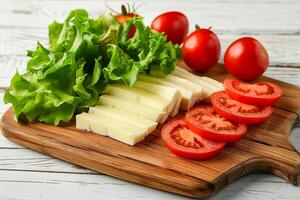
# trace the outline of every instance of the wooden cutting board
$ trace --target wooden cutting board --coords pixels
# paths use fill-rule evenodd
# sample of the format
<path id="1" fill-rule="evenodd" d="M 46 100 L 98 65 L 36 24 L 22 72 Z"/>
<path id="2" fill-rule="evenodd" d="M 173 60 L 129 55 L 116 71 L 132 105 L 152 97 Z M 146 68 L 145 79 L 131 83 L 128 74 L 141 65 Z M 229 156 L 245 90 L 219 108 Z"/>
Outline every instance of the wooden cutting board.
<path id="1" fill-rule="evenodd" d="M 280 101 L 276 105 L 274 112 L 270 118 L 262 124 L 250 126 L 244 138 L 237 143 L 226 147 L 224 151 L 213 158 L 203 161 L 195 161 L 183 159 L 172 154 L 165 148 L 160 137 L 160 127 L 145 140 L 134 146 L 127 145 L 106 137 L 76 129 L 73 122 L 61 128 L 40 123 L 21 124 L 14 121 L 12 108 L 3 115 L 1 128 L 3 134 L 9 139 L 17 143 L 34 150 L 108 175 L 132 182 L 187 196 L 203 198 L 209 197 L 219 190 L 242 176 L 253 173 L 271 173 L 282 178 L 295 185 L 300 184 L 300 155 L 293 149 L 288 140 L 291 129 L 297 123 L 300 112 L 300 87 L 268 78 L 263 76 L 261 80 L 270 80 L 283 88 L 284 94 Z M 222 65 L 218 65 L 204 75 L 221 81 L 230 75 L 226 74 Z M 184 63 L 178 62 L 181 66 L 185 67 Z"/>

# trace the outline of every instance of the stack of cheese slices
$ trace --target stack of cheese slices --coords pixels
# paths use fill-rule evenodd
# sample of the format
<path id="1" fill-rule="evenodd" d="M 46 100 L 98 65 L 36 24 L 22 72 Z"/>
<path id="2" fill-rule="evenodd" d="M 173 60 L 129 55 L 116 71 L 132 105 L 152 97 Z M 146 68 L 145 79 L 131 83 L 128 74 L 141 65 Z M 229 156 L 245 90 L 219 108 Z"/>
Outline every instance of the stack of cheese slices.
<path id="1" fill-rule="evenodd" d="M 139 75 L 139 78 L 133 87 L 129 87 L 123 84 L 115 84 L 107 86 L 105 90 L 99 99 L 98 105 L 91 108 L 88 113 L 83 113 L 76 115 L 76 128 L 94 132 L 99 134 L 108 136 L 112 138 L 130 145 L 133 145 L 143 140 L 149 134 L 156 129 L 157 124 L 161 124 L 165 122 L 169 116 L 175 116 L 179 110 L 188 110 L 196 103 L 207 98 L 213 93 L 224 89 L 223 84 L 210 78 L 197 76 L 180 67 L 176 67 L 172 74 L 166 76 L 162 76 L 153 70 L 152 75 Z"/>

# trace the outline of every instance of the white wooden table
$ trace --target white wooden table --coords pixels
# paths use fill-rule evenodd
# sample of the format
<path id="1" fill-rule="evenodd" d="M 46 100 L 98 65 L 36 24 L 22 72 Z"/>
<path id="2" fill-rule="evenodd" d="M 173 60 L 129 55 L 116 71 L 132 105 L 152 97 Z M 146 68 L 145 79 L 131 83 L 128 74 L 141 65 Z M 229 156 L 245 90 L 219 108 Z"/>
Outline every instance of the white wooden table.
<path id="1" fill-rule="evenodd" d="M 271 77 L 295 84 L 300 85 L 300 1 L 286 0 L 242 1 L 236 0 L 223 1 L 219 0 L 210 0 L 201 1 L 191 0 L 163 1 L 153 0 L 148 2 L 137 11 L 145 17 L 145 22 L 149 24 L 154 17 L 162 12 L 170 10 L 179 10 L 185 13 L 190 19 L 191 29 L 195 23 L 203 27 L 212 26 L 221 39 L 223 52 L 231 41 L 239 37 L 249 35 L 256 37 L 264 44 L 270 54 L 271 66 L 265 74 Z M 123 181 L 69 164 L 53 158 L 32 151 L 12 143 L 0 135 L 0 200 L 12 200 L 63 199 L 78 200 L 87 199 L 91 200 L 96 199 L 106 200 L 117 199 L 184 199 L 183 197 L 141 186 Z M 50 22 L 55 19 L 62 21 L 70 9 L 77 8 L 87 8 L 93 17 L 108 10 L 104 7 L 104 1 L 89 1 L 85 0 L 77 1 L 6 1 L 2 0 L 0 6 L 0 115 L 9 107 L 3 104 L 2 98 L 5 90 L 9 85 L 10 79 L 17 69 L 23 72 L 27 60 L 25 56 L 27 49 L 33 49 L 38 41 L 45 44 L 47 39 L 47 27 Z M 257 200 L 264 199 L 282 200 L 300 200 L 300 187 L 293 186 L 278 178 L 271 175 L 252 175 L 241 179 L 230 185 L 214 196 L 210 200 L 233 199 Z M 120 1 L 113 1 L 108 4 L 115 9 L 119 9 Z M 138 5 L 143 1 L 137 1 Z"/>

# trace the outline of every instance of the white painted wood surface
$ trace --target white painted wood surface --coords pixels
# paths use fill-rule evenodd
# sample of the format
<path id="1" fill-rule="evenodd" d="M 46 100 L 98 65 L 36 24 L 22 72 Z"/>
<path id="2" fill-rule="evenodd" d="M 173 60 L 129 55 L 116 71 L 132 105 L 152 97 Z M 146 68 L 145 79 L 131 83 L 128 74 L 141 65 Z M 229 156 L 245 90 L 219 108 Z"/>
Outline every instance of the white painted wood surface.
<path id="1" fill-rule="evenodd" d="M 149 24 L 154 17 L 160 13 L 169 10 L 179 10 L 183 12 L 190 18 L 191 30 L 195 22 L 204 27 L 212 26 L 219 36 L 222 44 L 222 53 L 235 38 L 248 35 L 258 38 L 266 47 L 270 55 L 271 65 L 265 75 L 295 84 L 300 85 L 300 1 L 294 0 L 245 0 L 206 0 L 202 1 L 192 0 L 161 1 L 157 0 L 153 1 L 135 1 L 138 3 L 147 2 L 139 11 L 145 18 L 145 22 Z M 10 200 L 65 199 L 76 200 L 87 199 L 91 200 L 96 199 L 106 200 L 117 199 L 185 199 L 183 197 L 126 182 L 88 170 L 24 148 L 9 141 L 0 135 L 0 200 Z M 25 50 L 34 48 L 38 40 L 45 44 L 47 39 L 47 25 L 54 19 L 63 20 L 70 9 L 77 8 L 86 8 L 94 17 L 108 10 L 104 7 L 104 1 L 81 0 L 77 1 L 19 1 L 15 0 L 9 1 L 2 0 L 0 6 L 0 115 L 9 107 L 2 102 L 4 90 L 9 86 L 10 78 L 17 69 L 24 71 L 26 64 Z M 251 175 L 233 183 L 214 196 L 210 200 L 233 199 L 257 200 L 270 199 L 279 200 L 283 199 L 290 200 L 300 200 L 300 187 L 295 187 L 276 177 L 269 175 Z M 111 7 L 117 9 L 122 1 L 108 1 Z M 298 129 L 294 134 L 300 134 Z"/>

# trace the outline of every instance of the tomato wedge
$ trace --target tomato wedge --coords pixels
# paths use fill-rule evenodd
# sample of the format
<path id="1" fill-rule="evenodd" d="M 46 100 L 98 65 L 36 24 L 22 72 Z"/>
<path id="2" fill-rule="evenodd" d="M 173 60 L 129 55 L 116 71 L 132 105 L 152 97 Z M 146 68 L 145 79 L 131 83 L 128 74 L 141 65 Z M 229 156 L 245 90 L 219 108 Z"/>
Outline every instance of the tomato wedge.
<path id="1" fill-rule="evenodd" d="M 224 84 L 225 90 L 228 96 L 232 97 L 231 98 L 244 103 L 255 105 L 271 106 L 273 105 L 279 100 L 283 93 L 280 87 L 272 83 L 266 82 L 259 82 L 254 84 L 250 84 L 243 82 L 237 80 L 225 79 Z"/>
<path id="2" fill-rule="evenodd" d="M 233 99 L 232 99 L 223 91 L 219 92 L 215 92 L 211 97 L 211 101 L 214 108 L 216 112 L 227 119 L 237 122 L 241 123 L 252 124 L 256 124 L 264 121 L 271 115 L 273 110 L 271 106 L 266 106 L 268 107 L 263 106 L 253 105 L 242 103 Z"/>
<path id="3" fill-rule="evenodd" d="M 226 142 L 234 142 L 240 139 L 245 133 L 247 129 L 247 125 L 230 121 L 221 116 L 216 112 L 212 106 L 199 106 L 194 108 L 193 108 L 187 112 L 185 116 L 187 124 L 192 131 L 200 135 L 205 138 L 215 141 Z"/>
<path id="4" fill-rule="evenodd" d="M 184 117 L 179 117 L 170 121 L 163 126 L 161 133 L 162 138 L 164 143 L 169 150 L 176 155 L 186 158 L 198 160 L 210 158 L 224 149 L 225 143 L 221 142 L 215 142 L 204 138 L 198 135 L 191 131 L 187 125 Z"/>

